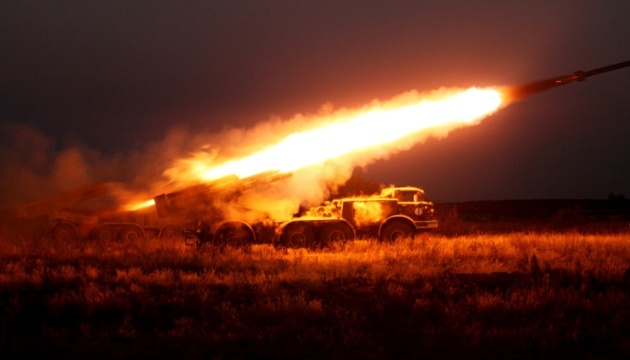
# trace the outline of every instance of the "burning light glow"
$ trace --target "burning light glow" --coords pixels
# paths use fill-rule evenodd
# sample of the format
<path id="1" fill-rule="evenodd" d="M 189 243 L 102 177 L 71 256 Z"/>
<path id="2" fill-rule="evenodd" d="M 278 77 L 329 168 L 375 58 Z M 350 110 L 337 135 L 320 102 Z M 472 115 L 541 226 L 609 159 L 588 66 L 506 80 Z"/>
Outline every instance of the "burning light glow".
<path id="1" fill-rule="evenodd" d="M 155 201 L 153 199 L 149 199 L 151 200 L 142 201 L 126 204 L 123 208 L 124 211 L 135 211 L 143 209 L 155 205 Z"/>
<path id="2" fill-rule="evenodd" d="M 389 143 L 421 131 L 434 130 L 438 132 L 471 124 L 496 110 L 502 102 L 498 90 L 471 88 L 439 100 L 425 100 L 395 108 L 389 108 L 388 104 L 381 105 L 358 114 L 351 118 L 316 129 L 291 134 L 282 141 L 276 144 L 244 158 L 233 160 L 217 166 L 212 166 L 201 161 L 190 160 L 189 164 L 198 174 L 200 180 L 207 181 L 233 174 L 241 178 L 272 170 L 283 172 L 289 172 L 348 154 Z"/>
<path id="3" fill-rule="evenodd" d="M 282 173 L 291 172 L 313 165 L 320 164 L 352 154 L 360 154 L 360 160 L 366 163 L 404 149 L 430 136 L 443 136 L 453 129 L 478 124 L 481 119 L 497 110 L 502 105 L 502 92 L 493 88 L 480 89 L 475 87 L 467 89 L 442 89 L 427 96 L 411 91 L 386 102 L 375 101 L 368 106 L 356 110 L 341 109 L 329 114 L 307 119 L 305 130 L 294 132 L 277 142 L 247 156 L 217 164 L 209 158 L 208 153 L 202 152 L 178 161 L 173 167 L 165 172 L 173 181 L 182 184 L 197 184 L 211 181 L 229 176 L 244 178 L 271 171 Z M 125 208 L 136 210 L 153 205 L 153 200 L 129 204 Z M 317 124 L 315 128 L 307 128 L 313 124 Z"/>

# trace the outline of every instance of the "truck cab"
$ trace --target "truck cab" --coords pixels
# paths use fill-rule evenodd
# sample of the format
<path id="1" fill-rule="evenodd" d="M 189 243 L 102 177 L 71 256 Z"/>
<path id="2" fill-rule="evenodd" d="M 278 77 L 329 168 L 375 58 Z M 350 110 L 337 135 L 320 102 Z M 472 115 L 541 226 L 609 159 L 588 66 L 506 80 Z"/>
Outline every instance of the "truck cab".
<path id="1" fill-rule="evenodd" d="M 432 202 L 426 200 L 424 192 L 422 189 L 415 187 L 408 186 L 404 187 L 397 187 L 382 189 L 380 197 L 388 199 L 395 199 L 398 201 L 396 213 L 402 215 L 409 217 L 417 230 L 437 228 L 437 221 L 433 219 L 434 209 Z"/>
<path id="2" fill-rule="evenodd" d="M 433 217 L 434 211 L 433 204 L 425 199 L 423 190 L 416 187 L 398 187 L 383 189 L 380 194 L 371 196 L 363 196 L 335 199 L 328 202 L 324 205 L 312 209 L 310 214 L 315 217 L 333 218 L 342 219 L 348 222 L 360 237 L 375 237 L 389 241 L 410 236 L 418 231 L 437 228 L 438 224 Z"/>

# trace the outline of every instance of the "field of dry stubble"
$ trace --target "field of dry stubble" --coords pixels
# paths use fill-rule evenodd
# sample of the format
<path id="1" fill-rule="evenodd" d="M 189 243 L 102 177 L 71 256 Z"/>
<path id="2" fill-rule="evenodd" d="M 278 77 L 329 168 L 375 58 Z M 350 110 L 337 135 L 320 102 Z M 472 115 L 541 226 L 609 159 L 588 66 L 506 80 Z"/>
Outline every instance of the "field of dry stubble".
<path id="1" fill-rule="evenodd" d="M 536 233 L 519 232 L 510 234 L 446 236 L 427 234 L 389 244 L 368 240 L 338 243 L 322 252 L 303 249 L 278 250 L 268 245 L 254 245 L 250 252 L 242 249 L 194 249 L 179 243 L 148 241 L 130 243 L 93 241 L 69 244 L 54 243 L 49 240 L 2 239 L 0 243 L 0 354 L 23 356 L 29 355 L 59 358 L 75 355 L 95 358 L 134 357 L 171 358 L 177 356 L 213 358 L 241 358 L 262 355 L 282 357 L 382 358 L 407 357 L 451 358 L 455 356 L 494 358 L 551 358 L 559 355 L 581 358 L 609 358 L 630 356 L 630 234 Z"/>

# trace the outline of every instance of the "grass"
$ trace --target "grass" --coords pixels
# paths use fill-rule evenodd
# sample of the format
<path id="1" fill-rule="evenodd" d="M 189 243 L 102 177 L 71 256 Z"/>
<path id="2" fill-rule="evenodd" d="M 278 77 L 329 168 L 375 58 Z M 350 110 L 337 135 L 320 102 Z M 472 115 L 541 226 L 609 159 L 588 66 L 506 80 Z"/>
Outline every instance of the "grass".
<path id="1" fill-rule="evenodd" d="M 197 250 L 178 243 L 147 241 L 135 243 L 93 241 L 70 244 L 57 244 L 47 240 L 4 239 L 0 243 L 0 307 L 2 311 L 0 334 L 0 355 L 60 358 L 75 356 L 95 358 L 132 357 L 248 358 L 262 356 L 278 358 L 308 357 L 351 358 L 456 358 L 553 358 L 557 357 L 594 358 L 624 358 L 630 354 L 630 247 L 628 233 L 588 233 L 569 231 L 565 232 L 444 235 L 430 233 L 388 244 L 370 240 L 337 243 L 323 252 L 303 249 L 278 250 L 266 245 L 254 245 L 250 252 L 231 248 L 220 251 L 212 249 Z"/>

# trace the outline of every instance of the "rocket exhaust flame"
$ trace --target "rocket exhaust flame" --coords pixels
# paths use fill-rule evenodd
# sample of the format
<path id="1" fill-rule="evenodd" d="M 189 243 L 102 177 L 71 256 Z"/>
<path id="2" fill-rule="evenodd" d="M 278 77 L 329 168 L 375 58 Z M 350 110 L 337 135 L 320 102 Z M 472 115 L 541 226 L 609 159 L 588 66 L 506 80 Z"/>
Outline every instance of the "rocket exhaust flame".
<path id="1" fill-rule="evenodd" d="M 419 94 L 413 90 L 386 102 L 375 101 L 368 106 L 352 110 L 342 109 L 327 115 L 308 118 L 310 124 L 320 124 L 316 127 L 294 132 L 274 144 L 267 144 L 257 147 L 258 151 L 249 155 L 220 162 L 213 159 L 213 153 L 201 152 L 179 161 L 163 173 L 177 186 L 182 187 L 211 182 L 227 176 L 235 176 L 240 179 L 272 171 L 283 173 L 294 172 L 318 165 L 331 168 L 325 171 L 327 179 L 320 179 L 319 183 L 340 185 L 346 181 L 339 173 L 407 149 L 429 137 L 443 137 L 456 128 L 478 124 L 482 119 L 508 104 L 556 87 L 577 81 L 583 81 L 588 77 L 630 66 L 630 60 L 605 67 L 518 85 L 481 89 L 477 88 L 441 90 L 428 94 Z M 153 205 L 153 200 L 128 205 L 126 209 L 138 209 Z"/>
<path id="2" fill-rule="evenodd" d="M 428 94 L 419 94 L 413 90 L 386 102 L 373 101 L 369 106 L 354 110 L 342 109 L 323 115 L 307 119 L 309 127 L 289 134 L 275 143 L 257 147 L 258 151 L 246 156 L 221 162 L 207 160 L 215 154 L 202 152 L 181 160 L 165 172 L 176 185 L 184 189 L 173 193 L 160 195 L 151 200 L 127 204 L 126 209 L 135 211 L 155 204 L 161 216 L 168 216 L 166 209 L 176 208 L 175 212 L 190 211 L 189 207 L 200 199 L 185 199 L 198 191 L 220 193 L 222 178 L 239 189 L 238 195 L 222 205 L 219 201 L 206 201 L 225 212 L 232 212 L 231 218 L 240 219 L 246 216 L 258 216 L 238 209 L 247 209 L 266 213 L 274 219 L 287 219 L 298 210 L 300 205 L 311 206 L 321 203 L 327 198 L 329 190 L 346 182 L 354 168 L 409 148 L 431 136 L 440 137 L 459 127 L 475 125 L 484 117 L 496 111 L 502 103 L 501 93 L 493 88 L 471 88 L 466 90 L 456 89 L 444 89 Z M 278 187 L 257 188 L 255 192 L 241 193 L 250 187 L 286 178 L 289 173 L 293 175 L 282 183 L 281 192 Z"/>
<path id="3" fill-rule="evenodd" d="M 123 206 L 123 211 L 135 211 L 143 209 L 155 205 L 155 203 L 154 199 L 149 199 L 151 200 L 142 201 L 135 203 L 125 204 L 127 205 Z"/>
<path id="4" fill-rule="evenodd" d="M 396 151 L 396 144 L 388 145 L 410 136 L 417 136 L 420 141 L 429 136 L 440 136 L 455 128 L 476 124 L 482 118 L 495 111 L 501 103 L 500 93 L 493 89 L 482 89 L 473 88 L 466 90 L 452 90 L 451 94 L 440 99 L 424 99 L 415 94 L 408 94 L 383 104 L 378 103 L 369 108 L 354 111 L 351 115 L 341 120 L 336 114 L 332 114 L 328 125 L 291 134 L 276 144 L 267 147 L 251 155 L 216 165 L 206 163 L 203 157 L 187 159 L 180 162 L 176 167 L 176 172 L 172 169 L 167 172 L 172 176 L 179 175 L 174 180 L 182 182 L 181 174 L 193 182 L 205 182 L 232 174 L 242 178 L 274 169 L 283 172 L 291 172 L 313 165 L 337 159 L 360 151 L 364 159 L 371 156 L 374 160 L 384 156 L 382 146 L 392 153 Z M 417 141 L 406 141 L 408 147 Z"/>

